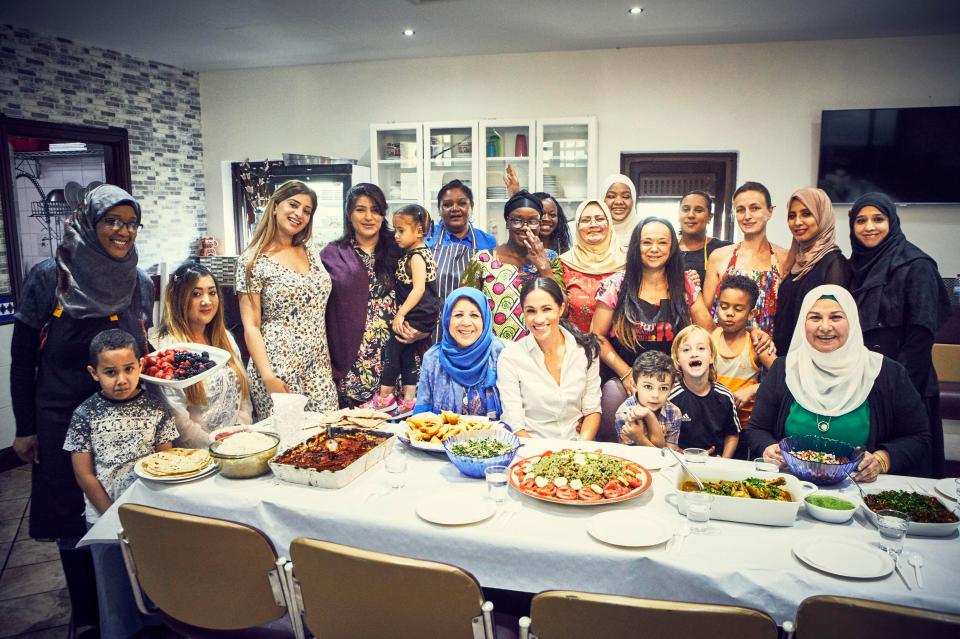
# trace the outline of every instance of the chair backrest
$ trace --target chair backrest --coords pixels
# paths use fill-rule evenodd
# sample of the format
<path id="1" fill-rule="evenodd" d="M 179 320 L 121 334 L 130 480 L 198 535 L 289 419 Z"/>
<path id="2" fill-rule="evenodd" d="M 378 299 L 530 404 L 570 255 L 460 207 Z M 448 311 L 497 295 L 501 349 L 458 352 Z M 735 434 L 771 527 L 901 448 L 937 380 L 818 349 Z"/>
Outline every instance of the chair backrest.
<path id="1" fill-rule="evenodd" d="M 139 584 L 155 605 L 168 615 L 184 623 L 203 628 L 229 630 L 254 627 L 276 620 L 287 613 L 285 605 L 279 604 L 269 575 L 277 569 L 277 556 L 269 540 L 259 530 L 233 522 L 172 512 L 135 504 L 124 504 L 119 507 L 119 518 L 134 561 Z M 283 577 L 278 575 L 274 585 L 279 586 Z"/>
<path id="2" fill-rule="evenodd" d="M 606 639 L 676 639 L 680 637 L 709 637 L 713 639 L 777 639 L 777 624 L 767 615 L 751 609 L 731 606 L 651 600 L 624 596 L 596 594 L 571 591 L 547 591 L 538 594 L 532 599 L 530 632 L 540 639 L 557 639 L 569 637 L 602 637 Z"/>
<path id="3" fill-rule="evenodd" d="M 616 411 L 629 395 L 625 390 L 622 384 L 616 379 L 612 379 L 603 384 L 601 391 L 601 420 L 595 440 L 607 442 L 619 442 L 616 430 L 615 421 Z"/>
<path id="4" fill-rule="evenodd" d="M 872 639 L 889 639 L 905 637 L 919 637 L 940 638 L 960 636 L 960 616 L 903 606 L 847 597 L 822 595 L 807 598 L 799 606 L 796 622 L 796 639 L 846 639 L 857 636 L 868 636 Z"/>
<path id="5" fill-rule="evenodd" d="M 483 595 L 478 583 L 470 574 L 456 567 L 440 563 L 406 558 L 307 538 L 298 538 L 292 542 L 290 552 L 295 580 L 299 582 L 305 624 L 315 634 L 326 639 L 384 637 L 433 637 L 473 639 L 475 619 L 482 617 Z"/>
<path id="6" fill-rule="evenodd" d="M 942 382 L 960 382 L 960 345 L 954 344 L 944 344 L 938 343 L 933 345 L 932 354 L 933 365 L 937 374 L 938 380 Z"/>

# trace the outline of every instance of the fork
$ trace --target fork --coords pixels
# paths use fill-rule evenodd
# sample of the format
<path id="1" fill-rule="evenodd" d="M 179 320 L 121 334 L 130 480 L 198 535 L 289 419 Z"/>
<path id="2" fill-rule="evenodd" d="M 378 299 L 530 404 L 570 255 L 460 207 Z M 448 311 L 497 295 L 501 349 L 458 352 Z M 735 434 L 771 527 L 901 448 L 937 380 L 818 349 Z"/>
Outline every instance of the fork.
<path id="1" fill-rule="evenodd" d="M 522 505 L 518 502 L 513 502 L 508 505 L 504 505 L 500 513 L 496 518 L 497 527 L 502 528 L 522 509 Z"/>
<path id="2" fill-rule="evenodd" d="M 684 521 L 674 534 L 674 543 L 671 552 L 678 553 L 682 547 L 685 538 L 690 535 L 690 528 L 686 521 Z"/>

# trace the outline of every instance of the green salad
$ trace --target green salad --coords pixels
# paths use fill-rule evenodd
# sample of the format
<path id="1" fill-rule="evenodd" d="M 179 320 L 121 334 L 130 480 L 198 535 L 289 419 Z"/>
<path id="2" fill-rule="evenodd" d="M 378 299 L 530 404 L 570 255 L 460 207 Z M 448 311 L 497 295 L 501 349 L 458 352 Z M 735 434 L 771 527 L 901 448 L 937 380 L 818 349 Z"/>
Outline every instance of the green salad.
<path id="1" fill-rule="evenodd" d="M 624 463 L 608 456 L 595 453 L 587 453 L 577 450 L 563 450 L 542 457 L 526 471 L 551 481 L 559 477 L 564 477 L 568 482 L 577 478 L 585 487 L 594 484 L 602 487 L 612 478 L 623 475 L 626 468 Z"/>
<path id="2" fill-rule="evenodd" d="M 479 458 L 488 458 L 500 456 L 509 453 L 513 448 L 513 444 L 490 437 L 485 438 L 478 438 L 455 443 L 450 446 L 450 450 L 454 453 L 461 456 Z"/>

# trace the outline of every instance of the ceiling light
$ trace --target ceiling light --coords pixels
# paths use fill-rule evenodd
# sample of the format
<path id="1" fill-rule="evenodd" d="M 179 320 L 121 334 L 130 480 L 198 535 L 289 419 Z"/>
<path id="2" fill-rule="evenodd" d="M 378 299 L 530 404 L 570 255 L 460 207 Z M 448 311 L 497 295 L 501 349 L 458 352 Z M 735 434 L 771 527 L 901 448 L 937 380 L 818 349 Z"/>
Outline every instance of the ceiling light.
<path id="1" fill-rule="evenodd" d="M 643 8 L 639 6 L 634 6 L 629 9 L 628 12 L 631 15 L 639 15 L 643 12 Z"/>
<path id="2" fill-rule="evenodd" d="M 415 33 L 414 29 L 408 28 L 403 30 L 403 35 L 407 37 L 412 37 Z"/>

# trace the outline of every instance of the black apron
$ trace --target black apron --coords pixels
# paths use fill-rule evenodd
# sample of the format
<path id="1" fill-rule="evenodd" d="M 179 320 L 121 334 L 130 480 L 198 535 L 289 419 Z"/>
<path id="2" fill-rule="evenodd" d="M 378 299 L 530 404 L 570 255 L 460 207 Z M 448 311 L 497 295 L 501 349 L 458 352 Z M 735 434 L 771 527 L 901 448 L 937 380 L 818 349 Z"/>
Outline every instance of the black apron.
<path id="1" fill-rule="evenodd" d="M 82 537 L 86 532 L 83 494 L 74 477 L 70 453 L 62 449 L 73 411 L 85 400 L 101 389 L 86 369 L 90 341 L 101 331 L 118 327 L 130 333 L 140 344 L 141 352 L 145 352 L 146 344 L 144 329 L 137 312 L 104 318 L 74 319 L 58 308 L 45 328 L 41 343 L 36 389 L 36 427 L 38 442 L 39 463 L 33 466 L 30 526 L 30 536 L 36 538 Z"/>
<path id="2" fill-rule="evenodd" d="M 443 244 L 442 240 L 445 233 L 442 222 L 436 245 L 433 249 L 434 260 L 437 268 L 437 290 L 442 309 L 448 294 L 460 286 L 463 274 L 469 262 L 477 251 L 475 231 L 471 223 L 469 228 L 470 244 Z M 445 327 L 442 326 L 442 310 L 441 317 L 432 334 L 432 344 L 440 343 Z"/>

